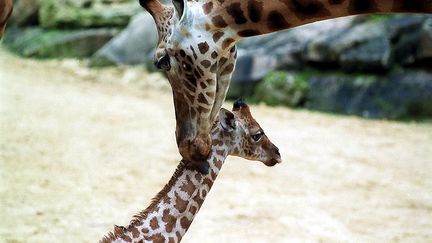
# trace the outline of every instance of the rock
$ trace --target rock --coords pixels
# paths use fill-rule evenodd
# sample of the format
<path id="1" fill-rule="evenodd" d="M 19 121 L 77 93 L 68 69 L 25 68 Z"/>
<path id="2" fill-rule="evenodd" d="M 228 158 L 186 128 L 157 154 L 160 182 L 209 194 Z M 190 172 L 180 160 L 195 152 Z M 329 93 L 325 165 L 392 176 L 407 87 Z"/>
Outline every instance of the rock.
<path id="1" fill-rule="evenodd" d="M 132 16 L 140 11 L 142 11 L 140 6 L 134 1 L 111 1 L 83 0 L 79 1 L 69 0 L 39 0 L 41 5 L 39 15 L 40 25 L 44 28 L 78 28 L 101 27 L 122 27 L 127 25 L 131 17 Z"/>
<path id="2" fill-rule="evenodd" d="M 403 65 L 412 65 L 417 61 L 418 57 L 417 53 L 419 48 L 421 29 L 424 22 L 426 18 L 421 15 L 416 15 L 412 16 L 399 16 L 395 18 L 389 19 L 386 23 L 387 33 L 388 31 L 393 47 L 394 59 L 396 63 Z"/>
<path id="3" fill-rule="evenodd" d="M 233 82 L 245 82 L 250 81 L 255 82 L 261 80 L 268 72 L 279 69 L 285 69 L 300 68 L 304 66 L 304 62 L 302 54 L 309 42 L 332 30 L 340 30 L 349 27 L 355 19 L 352 17 L 323 21 L 319 23 L 310 24 L 303 27 L 271 34 L 267 35 L 259 36 L 248 38 L 240 42 L 238 46 L 239 56 L 233 78 Z"/>
<path id="4" fill-rule="evenodd" d="M 369 110 L 359 111 L 358 107 L 363 100 L 363 93 L 373 84 L 377 82 L 377 78 L 372 76 L 368 77 L 365 76 L 361 77 L 352 77 L 345 75 L 338 75 L 326 75 L 314 76 L 310 79 L 309 90 L 306 106 L 311 109 L 322 111 L 348 114 L 352 114 L 376 117 L 379 115 L 376 110 Z"/>
<path id="5" fill-rule="evenodd" d="M 7 47 L 21 55 L 27 57 L 50 58 L 73 57 L 86 57 L 90 56 L 113 37 L 119 31 L 116 29 L 110 29 L 104 28 L 100 29 L 78 30 L 66 31 L 68 30 L 45 30 L 35 27 L 33 28 L 20 29 L 18 28 L 9 28 L 5 36 L 4 43 Z"/>
<path id="6" fill-rule="evenodd" d="M 424 22 L 427 18 L 425 15 L 420 14 L 416 15 L 415 14 L 411 14 L 409 15 L 403 15 L 388 19 L 384 24 L 385 24 L 386 31 L 392 41 L 397 41 L 397 40 L 400 36 L 405 34 L 409 34 L 420 29 Z"/>
<path id="7" fill-rule="evenodd" d="M 322 111 L 356 115 L 372 118 L 385 118 L 396 119 L 422 117 L 432 117 L 432 74 L 425 72 L 418 72 L 410 71 L 392 74 L 386 77 L 374 76 L 327 75 L 323 75 L 312 77 L 310 81 L 307 103 L 308 108 Z"/>
<path id="8" fill-rule="evenodd" d="M 429 17 L 423 24 L 423 25 L 420 32 L 420 38 L 418 47 L 417 52 L 417 58 L 420 59 L 427 59 L 431 62 L 429 63 L 431 66 L 432 58 L 432 17 Z"/>
<path id="9" fill-rule="evenodd" d="M 154 50 L 158 39 L 158 35 L 152 16 L 146 12 L 142 12 L 134 17 L 128 27 L 104 46 L 92 57 L 90 65 L 97 66 L 113 64 L 136 64 L 145 63 L 152 67 L 153 63 Z"/>
<path id="10" fill-rule="evenodd" d="M 235 70 L 232 79 L 235 82 L 241 83 L 248 82 L 252 82 L 260 80 L 269 72 L 275 69 L 276 63 L 276 59 L 271 56 L 261 55 L 255 54 L 257 55 L 239 55 Z"/>
<path id="11" fill-rule="evenodd" d="M 9 22 L 10 25 L 25 26 L 33 25 L 37 25 L 39 21 L 38 18 L 38 13 L 40 6 L 40 4 L 38 0 L 15 0 L 14 3 L 14 10 Z"/>
<path id="12" fill-rule="evenodd" d="M 257 86 L 255 90 L 254 99 L 264 102 L 269 105 L 284 105 L 292 107 L 297 107 L 301 105 L 304 101 L 306 94 L 308 90 L 308 83 L 305 77 L 291 73 L 285 72 L 272 72 L 267 75 L 261 83 Z"/>
<path id="13" fill-rule="evenodd" d="M 385 38 L 385 29 L 383 23 L 375 23 L 367 22 L 362 24 L 356 25 L 350 28 L 347 28 L 335 31 L 331 31 L 326 34 L 321 35 L 311 41 L 308 45 L 303 55 L 305 60 L 314 63 L 323 63 L 336 64 L 340 62 L 340 56 L 346 51 L 348 51 L 352 48 L 363 44 L 371 40 L 374 40 L 378 38 Z"/>
<path id="14" fill-rule="evenodd" d="M 350 72 L 357 71 L 377 71 L 388 70 L 392 63 L 392 51 L 389 39 L 384 36 L 380 36 L 373 39 L 371 39 L 352 48 L 350 48 L 341 53 L 340 52 L 339 63 L 343 70 Z"/>

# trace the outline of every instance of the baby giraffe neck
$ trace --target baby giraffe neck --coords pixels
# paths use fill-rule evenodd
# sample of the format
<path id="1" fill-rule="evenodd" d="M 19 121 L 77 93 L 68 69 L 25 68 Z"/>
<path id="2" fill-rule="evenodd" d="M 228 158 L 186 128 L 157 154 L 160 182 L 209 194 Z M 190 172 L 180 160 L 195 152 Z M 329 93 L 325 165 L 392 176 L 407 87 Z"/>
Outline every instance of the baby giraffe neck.
<path id="1" fill-rule="evenodd" d="M 187 231 L 195 216 L 199 210 L 211 188 L 229 152 L 228 147 L 217 138 L 213 138 L 214 142 L 211 153 L 207 161 L 209 164 L 209 173 L 204 175 L 194 170 L 188 168 L 187 163 L 183 161 L 179 164 L 174 174 L 167 185 L 158 194 L 152 201 L 151 205 L 147 209 L 136 215 L 128 227 L 123 227 L 115 226 L 114 233 L 111 233 L 102 240 L 101 243 L 114 242 L 136 242 L 140 241 L 165 242 L 179 242 Z"/>

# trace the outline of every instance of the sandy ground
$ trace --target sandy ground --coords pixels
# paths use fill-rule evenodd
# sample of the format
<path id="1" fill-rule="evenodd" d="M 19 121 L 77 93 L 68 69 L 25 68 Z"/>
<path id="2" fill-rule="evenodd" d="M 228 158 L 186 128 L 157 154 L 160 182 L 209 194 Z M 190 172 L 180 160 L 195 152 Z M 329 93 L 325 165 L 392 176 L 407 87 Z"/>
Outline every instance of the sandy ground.
<path id="1" fill-rule="evenodd" d="M 133 214 L 145 208 L 153 196 L 168 181 L 179 159 L 174 140 L 174 117 L 170 92 L 165 80 L 158 75 L 149 75 L 139 68 L 126 68 L 91 70 L 74 61 L 60 61 L 40 62 L 20 59 L 0 51 L 1 144 L 0 167 L 0 242 L 96 242 L 116 224 L 126 225 Z M 228 159 L 222 172 L 183 242 L 430 242 L 432 238 L 432 124 L 378 121 L 263 106 L 252 106 L 252 112 L 273 141 L 281 150 L 284 164 L 269 168 L 259 163 L 235 158 Z"/>

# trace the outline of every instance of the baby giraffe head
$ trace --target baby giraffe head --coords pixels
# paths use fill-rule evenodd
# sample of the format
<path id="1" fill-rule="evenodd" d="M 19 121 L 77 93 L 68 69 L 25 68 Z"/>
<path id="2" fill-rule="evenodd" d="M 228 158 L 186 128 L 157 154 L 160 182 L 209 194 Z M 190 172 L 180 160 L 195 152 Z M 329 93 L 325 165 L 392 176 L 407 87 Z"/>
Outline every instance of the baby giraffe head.
<path id="1" fill-rule="evenodd" d="M 214 147 L 218 143 L 224 143 L 228 148 L 228 154 L 231 155 L 241 157 L 250 160 L 255 160 L 263 162 L 266 166 L 273 166 L 278 163 L 282 162 L 278 147 L 273 144 L 264 132 L 260 125 L 256 121 L 251 114 L 249 107 L 244 101 L 239 100 L 234 103 L 232 112 L 222 108 L 219 114 L 219 122 L 221 131 L 217 136 L 219 137 L 213 137 L 213 143 Z"/>
<path id="2" fill-rule="evenodd" d="M 188 161 L 202 161 L 206 159 L 211 149 L 211 139 L 210 135 L 211 127 L 221 104 L 217 107 L 214 106 L 217 93 L 221 87 L 217 87 L 218 77 L 232 72 L 234 65 L 229 65 L 226 56 L 234 52 L 236 48 L 230 48 L 234 41 L 230 41 L 223 50 L 220 45 L 216 45 L 211 31 L 209 31 L 204 16 L 203 3 L 198 1 L 172 0 L 172 5 L 164 4 L 157 0 L 140 0 L 140 4 L 153 16 L 158 30 L 159 39 L 155 52 L 154 62 L 156 67 L 165 73 L 172 88 L 176 119 L 176 138 L 179 151 L 183 158 Z"/>

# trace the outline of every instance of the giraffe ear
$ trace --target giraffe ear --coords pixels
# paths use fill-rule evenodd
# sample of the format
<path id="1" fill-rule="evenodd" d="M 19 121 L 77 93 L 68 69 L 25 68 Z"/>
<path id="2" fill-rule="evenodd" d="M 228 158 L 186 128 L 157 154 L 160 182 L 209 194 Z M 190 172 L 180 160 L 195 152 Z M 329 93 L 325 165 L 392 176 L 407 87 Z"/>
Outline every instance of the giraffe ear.
<path id="1" fill-rule="evenodd" d="M 176 11 L 177 17 L 178 15 L 179 20 L 181 20 L 185 14 L 185 9 L 187 6 L 187 0 L 172 0 L 172 2 Z"/>
<path id="2" fill-rule="evenodd" d="M 229 132 L 233 131 L 236 127 L 236 122 L 235 115 L 230 111 L 223 108 L 222 107 L 219 113 L 219 121 L 223 128 L 225 130 Z"/>

